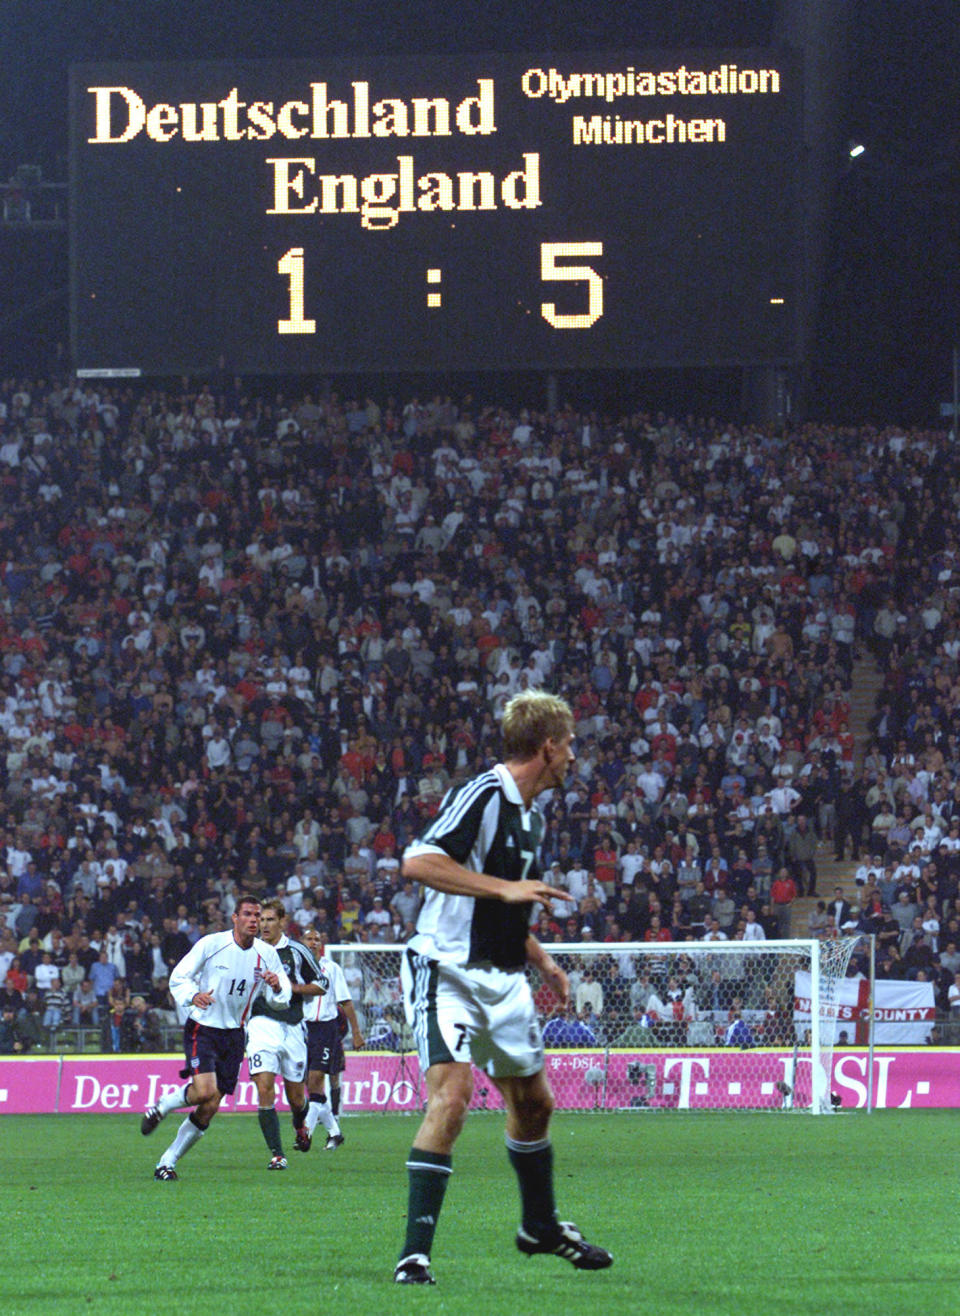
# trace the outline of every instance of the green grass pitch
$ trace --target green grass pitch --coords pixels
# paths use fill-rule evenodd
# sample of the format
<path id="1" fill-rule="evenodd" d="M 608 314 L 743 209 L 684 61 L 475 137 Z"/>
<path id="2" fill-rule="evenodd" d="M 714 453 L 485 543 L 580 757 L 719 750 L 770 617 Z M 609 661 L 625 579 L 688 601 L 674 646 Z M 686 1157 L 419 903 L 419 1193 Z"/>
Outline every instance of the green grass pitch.
<path id="1" fill-rule="evenodd" d="M 153 1182 L 152 1166 L 180 1119 L 172 1116 L 148 1141 L 139 1134 L 139 1120 L 121 1116 L 4 1117 L 0 1191 L 0 1313 L 89 1313 L 183 1315 L 237 1312 L 452 1313 L 485 1316 L 632 1313 L 955 1313 L 960 1259 L 955 1233 L 958 1186 L 957 1116 L 949 1111 L 889 1111 L 866 1115 L 626 1114 L 557 1117 L 553 1126 L 560 1211 L 616 1256 L 609 1272 L 579 1274 L 558 1258 L 520 1256 L 513 1244 L 518 1202 L 499 1117 L 472 1115 L 460 1141 L 434 1252 L 435 1289 L 401 1289 L 390 1283 L 406 1209 L 404 1158 L 417 1125 L 409 1116 L 348 1117 L 344 1148 L 325 1154 L 320 1137 L 308 1156 L 290 1154 L 287 1173 L 271 1173 L 255 1116 L 223 1116 L 181 1163 L 179 1183 Z"/>

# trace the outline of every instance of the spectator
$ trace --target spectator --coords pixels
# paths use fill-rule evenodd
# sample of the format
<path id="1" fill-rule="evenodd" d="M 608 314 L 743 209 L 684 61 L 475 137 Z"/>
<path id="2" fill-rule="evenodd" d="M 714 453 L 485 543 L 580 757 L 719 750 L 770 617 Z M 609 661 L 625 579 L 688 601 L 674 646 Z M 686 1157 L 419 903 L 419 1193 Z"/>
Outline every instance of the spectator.
<path id="1" fill-rule="evenodd" d="M 827 912 L 826 903 L 822 900 L 818 900 L 814 909 L 810 911 L 808 918 L 808 931 L 811 938 L 822 939 L 828 936 L 829 930 L 833 924 L 831 919 Z"/>
<path id="2" fill-rule="evenodd" d="M 369 931 L 371 940 L 384 942 L 390 940 L 389 934 L 392 924 L 392 917 L 390 913 L 384 906 L 383 897 L 377 896 L 373 900 L 372 907 L 364 917 L 364 925 Z"/>
<path id="3" fill-rule="evenodd" d="M 54 964 L 51 952 L 42 951 L 40 961 L 35 967 L 33 975 L 34 984 L 42 1000 L 44 1000 L 55 979 L 59 983 L 60 978 L 58 967 Z"/>
<path id="4" fill-rule="evenodd" d="M 743 1050 L 753 1048 L 756 1044 L 754 1035 L 742 1016 L 742 1002 L 739 997 L 735 997 L 728 1017 L 728 1021 L 723 1040 L 724 1046 L 738 1047 Z"/>
<path id="5" fill-rule="evenodd" d="M 16 1014 L 10 1005 L 3 1004 L 0 1008 L 0 1054 L 16 1054 L 23 1049 L 17 1035 L 16 1026 Z"/>
<path id="6" fill-rule="evenodd" d="M 179 1019 L 179 1013 L 175 1001 L 169 988 L 169 978 L 165 975 L 161 975 L 153 984 L 146 998 L 146 1002 L 151 1013 L 161 1028 L 172 1028 L 178 1025 Z"/>
<path id="7" fill-rule="evenodd" d="M 758 920 L 754 909 L 747 909 L 744 919 L 742 934 L 745 941 L 762 941 L 766 940 L 766 933 L 762 925 Z"/>
<path id="8" fill-rule="evenodd" d="M 646 1020 L 646 1004 L 635 1007 L 631 1021 L 624 1029 L 617 1041 L 618 1046 L 640 1050 L 656 1047 L 658 1043 L 653 1029 Z"/>
<path id="9" fill-rule="evenodd" d="M 543 1037 L 544 1045 L 551 1048 L 567 1048 L 596 1046 L 597 1042 L 596 1035 L 584 1021 L 578 1018 L 572 1005 L 565 1009 L 558 1007 L 557 1012 L 546 1024 L 543 1029 Z"/>
<path id="10" fill-rule="evenodd" d="M 411 881 L 408 879 L 403 882 L 402 888 L 392 897 L 391 906 L 403 926 L 409 923 L 415 923 L 420 908 L 421 900 Z"/>
<path id="11" fill-rule="evenodd" d="M 797 896 L 797 886 L 788 869 L 784 866 L 780 870 L 771 887 L 771 908 L 774 916 L 777 920 L 778 934 L 781 938 L 788 937 L 790 931 L 791 907 Z"/>
<path id="12" fill-rule="evenodd" d="M 5 984 L 22 997 L 26 992 L 30 984 L 29 975 L 22 969 L 20 956 L 13 956 L 5 977 Z"/>
<path id="13" fill-rule="evenodd" d="M 26 1007 L 17 1013 L 7 1004 L 0 1005 L 0 1054 L 23 1054 L 40 1045 L 42 1041 L 40 1021 L 36 1014 Z"/>
<path id="14" fill-rule="evenodd" d="M 932 976 L 935 964 L 935 955 L 921 927 L 912 938 L 910 944 L 902 953 L 901 962 L 903 975 L 910 980 L 915 980 L 919 977 L 928 981 Z"/>
<path id="15" fill-rule="evenodd" d="M 72 1002 L 72 1022 L 75 1027 L 98 1027 L 100 1020 L 100 1004 L 92 979 L 86 978 L 74 992 Z"/>
<path id="16" fill-rule="evenodd" d="M 901 933 L 907 931 L 912 925 L 917 913 L 917 906 L 911 898 L 911 890 L 901 886 L 890 912 L 898 925 Z"/>
<path id="17" fill-rule="evenodd" d="M 830 903 L 827 910 L 831 924 L 839 931 L 850 919 L 851 906 L 844 896 L 842 886 L 835 886 L 833 898 Z"/>
<path id="18" fill-rule="evenodd" d="M 589 1005 L 594 1016 L 598 1017 L 602 1015 L 604 1006 L 604 999 L 602 986 L 596 979 L 593 968 L 589 966 L 584 968 L 582 979 L 575 989 L 574 996 L 574 1006 L 577 1016 L 582 1019 L 585 1007 Z"/>
<path id="19" fill-rule="evenodd" d="M 145 998 L 140 994 L 132 996 L 129 1006 L 122 1017 L 121 1030 L 120 1049 L 126 1052 L 154 1052 L 162 1049 L 162 1029 L 156 1011 L 149 1007 Z"/>
<path id="20" fill-rule="evenodd" d="M 107 1010 L 110 991 L 118 977 L 116 965 L 109 960 L 107 950 L 102 949 L 90 970 L 90 980 L 92 981 L 97 1000 L 101 1010 Z"/>
<path id="21" fill-rule="evenodd" d="M 106 1039 L 109 1044 L 106 1049 L 117 1053 L 121 1048 L 121 1034 L 124 1015 L 130 1007 L 131 998 L 129 988 L 124 978 L 116 978 L 111 985 L 107 1000 L 107 1028 Z"/>
<path id="22" fill-rule="evenodd" d="M 814 831 L 809 825 L 805 814 L 800 813 L 796 816 L 794 828 L 788 839 L 787 851 L 798 890 L 802 890 L 804 874 L 807 879 L 806 896 L 815 896 L 817 876 L 816 857 L 817 838 Z"/>
<path id="23" fill-rule="evenodd" d="M 71 1001 L 74 992 L 84 980 L 85 973 L 81 965 L 76 951 L 71 951 L 61 973 L 61 985 Z"/>

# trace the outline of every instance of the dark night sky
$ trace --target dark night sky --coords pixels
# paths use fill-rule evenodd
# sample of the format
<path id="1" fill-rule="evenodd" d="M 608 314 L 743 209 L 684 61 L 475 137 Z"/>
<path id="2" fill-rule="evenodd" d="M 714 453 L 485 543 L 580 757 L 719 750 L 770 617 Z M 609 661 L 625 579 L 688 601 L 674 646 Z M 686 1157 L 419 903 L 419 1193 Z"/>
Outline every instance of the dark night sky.
<path id="1" fill-rule="evenodd" d="M 850 388 L 858 406 L 872 392 L 899 391 L 914 412 L 949 392 L 951 350 L 957 331 L 960 120 L 960 30 L 956 0 L 835 0 L 848 18 L 850 41 L 843 133 L 864 138 L 869 152 L 847 172 L 838 191 L 829 237 L 829 257 L 817 352 L 829 388 Z M 472 49 L 567 50 L 633 45 L 637 48 L 767 44 L 776 12 L 772 0 L 669 0 L 507 4 L 492 0 L 462 0 L 457 6 L 429 0 L 344 0 L 340 3 L 262 0 L 231 5 L 215 0 L 1 0 L 0 43 L 5 58 L 0 93 L 0 179 L 24 162 L 41 164 L 47 177 L 65 177 L 67 76 L 70 63 L 82 60 L 300 56 Z"/>

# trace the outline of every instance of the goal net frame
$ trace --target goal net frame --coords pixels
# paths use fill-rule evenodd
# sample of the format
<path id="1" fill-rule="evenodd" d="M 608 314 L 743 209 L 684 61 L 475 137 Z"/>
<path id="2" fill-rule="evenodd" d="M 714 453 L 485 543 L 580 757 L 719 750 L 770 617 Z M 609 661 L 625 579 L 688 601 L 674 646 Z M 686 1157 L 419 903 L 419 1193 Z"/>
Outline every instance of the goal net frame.
<path id="1" fill-rule="evenodd" d="M 839 1026 L 838 990 L 858 943 L 866 955 L 872 981 L 873 939 L 846 936 L 822 941 L 807 939 L 633 943 L 559 943 L 546 948 L 571 978 L 573 1006 L 564 1014 L 533 968 L 527 968 L 546 1046 L 545 1065 L 559 1111 L 772 1110 L 824 1114 L 833 1111 L 831 1084 L 834 1044 Z M 404 945 L 348 943 L 327 945 L 325 953 L 343 966 L 367 1043 L 361 1055 L 376 1055 L 393 1068 L 403 1100 L 383 1102 L 384 1111 L 423 1109 L 425 1091 L 412 1034 L 404 1016 L 399 974 Z M 502 1109 L 499 1092 L 482 1070 L 474 1068 L 473 1109 Z"/>

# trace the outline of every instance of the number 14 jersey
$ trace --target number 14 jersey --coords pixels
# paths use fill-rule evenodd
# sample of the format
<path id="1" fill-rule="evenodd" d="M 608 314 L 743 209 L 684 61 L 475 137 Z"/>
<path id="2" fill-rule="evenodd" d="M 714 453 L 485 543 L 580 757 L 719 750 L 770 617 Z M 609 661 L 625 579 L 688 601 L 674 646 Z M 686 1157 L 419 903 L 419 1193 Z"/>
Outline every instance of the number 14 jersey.
<path id="1" fill-rule="evenodd" d="M 201 937 L 175 967 L 170 978 L 170 991 L 179 1006 L 188 1012 L 188 1017 L 208 1027 L 235 1029 L 245 1026 L 253 1000 L 262 993 L 268 1001 L 278 1007 L 287 1004 L 291 997 L 290 982 L 276 950 L 263 940 L 255 937 L 250 948 L 242 949 L 231 930 Z M 197 992 L 210 992 L 213 996 L 212 1004 L 205 1009 L 192 1008 L 189 1003 Z M 281 990 L 276 993 L 263 980 L 263 971 L 273 971 L 280 980 Z"/>

